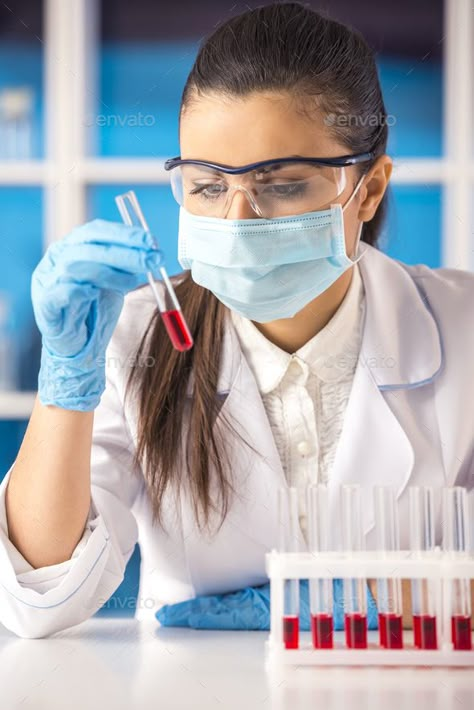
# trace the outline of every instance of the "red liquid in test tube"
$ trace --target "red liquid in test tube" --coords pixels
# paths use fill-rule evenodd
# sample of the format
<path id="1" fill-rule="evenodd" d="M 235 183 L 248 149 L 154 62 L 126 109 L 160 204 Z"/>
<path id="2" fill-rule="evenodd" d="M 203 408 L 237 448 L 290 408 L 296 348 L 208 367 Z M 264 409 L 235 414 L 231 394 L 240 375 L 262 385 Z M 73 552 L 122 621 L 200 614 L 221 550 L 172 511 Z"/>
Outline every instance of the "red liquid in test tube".
<path id="1" fill-rule="evenodd" d="M 309 578 L 309 588 L 312 641 L 314 649 L 333 649 L 333 628 L 332 599 L 333 591 L 332 578 Z M 328 512 L 329 508 L 328 497 L 328 490 L 326 484 L 312 484 L 307 487 L 308 534 L 309 548 L 311 552 L 317 556 L 320 552 L 327 552 L 330 547 L 329 533 L 330 529 Z"/>
<path id="2" fill-rule="evenodd" d="M 285 648 L 290 649 L 294 649 L 298 648 L 299 644 L 299 618 L 296 616 L 284 616 L 283 621 L 283 637 Z"/>
<path id="3" fill-rule="evenodd" d="M 434 525 L 434 491 L 432 487 L 418 487 L 414 486 L 409 488 L 410 520 L 410 549 L 421 558 L 435 548 Z M 413 638 L 415 648 L 426 650 L 434 650 L 438 649 L 437 632 L 437 622 L 434 610 L 435 605 L 432 584 L 432 580 L 423 578 L 411 580 L 412 613 L 413 625 Z"/>
<path id="4" fill-rule="evenodd" d="M 278 545 L 280 553 L 299 553 L 298 524 L 298 493 L 296 487 L 281 487 L 278 491 L 278 506 L 279 538 Z M 283 581 L 283 644 L 286 649 L 297 649 L 299 645 L 299 578 L 288 578 Z"/>
<path id="5" fill-rule="evenodd" d="M 436 616 L 425 615 L 413 615 L 413 622 L 414 644 L 416 648 L 435 650 L 437 649 L 437 641 Z"/>
<path id="6" fill-rule="evenodd" d="M 366 590 L 367 581 L 363 578 L 343 578 L 344 606 L 345 611 L 344 618 L 345 638 L 347 648 L 360 649 L 367 649 L 367 623 Z M 343 550 L 353 558 L 364 549 L 364 545 L 362 533 L 361 502 L 361 485 L 345 485 L 341 486 L 342 500 Z"/>
<path id="7" fill-rule="evenodd" d="M 181 310 L 175 291 L 163 264 L 159 268 L 161 279 L 159 287 L 152 271 L 147 271 L 146 274 L 157 303 L 162 320 L 171 342 L 174 348 L 181 352 L 189 350 L 194 344 L 192 336 Z M 135 194 L 133 190 L 115 197 L 115 201 L 124 222 L 130 226 L 139 226 L 151 235 L 149 228 Z M 154 241 L 157 247 L 156 238 Z"/>
<path id="8" fill-rule="evenodd" d="M 443 487 L 442 511 L 443 519 L 443 550 L 446 554 L 462 559 L 469 553 L 469 512 L 467 494 L 467 489 L 459 486 Z M 451 581 L 451 640 L 455 651 L 472 650 L 471 611 L 471 603 L 470 580 L 465 578 L 456 578 Z"/>
<path id="9" fill-rule="evenodd" d="M 366 614 L 354 613 L 345 614 L 344 620 L 346 644 L 348 648 L 354 648 L 358 649 L 367 648 L 367 618 Z"/>
<path id="10" fill-rule="evenodd" d="M 385 648 L 392 648 L 396 649 L 403 648 L 403 638 L 402 619 L 401 615 L 393 613 L 378 613 L 378 620 L 380 640 L 380 645 Z"/>
<path id="11" fill-rule="evenodd" d="M 377 579 L 379 641 L 382 648 L 391 649 L 403 649 L 401 580 L 393 577 L 382 577 Z M 386 555 L 399 550 L 399 521 L 394 488 L 390 486 L 374 486 L 374 500 L 376 535 L 377 549 L 379 557 L 383 559 Z"/>
<path id="12" fill-rule="evenodd" d="M 164 324 L 174 348 L 180 351 L 185 351 L 191 348 L 193 341 L 185 321 L 180 310 L 171 310 L 160 313 Z"/>
<path id="13" fill-rule="evenodd" d="M 472 640 L 471 619 L 469 616 L 455 615 L 451 619 L 451 629 L 453 646 L 455 650 L 472 650 Z"/>
<path id="14" fill-rule="evenodd" d="M 314 648 L 333 648 L 333 617 L 331 614 L 319 613 L 311 615 L 311 622 L 312 640 Z"/>

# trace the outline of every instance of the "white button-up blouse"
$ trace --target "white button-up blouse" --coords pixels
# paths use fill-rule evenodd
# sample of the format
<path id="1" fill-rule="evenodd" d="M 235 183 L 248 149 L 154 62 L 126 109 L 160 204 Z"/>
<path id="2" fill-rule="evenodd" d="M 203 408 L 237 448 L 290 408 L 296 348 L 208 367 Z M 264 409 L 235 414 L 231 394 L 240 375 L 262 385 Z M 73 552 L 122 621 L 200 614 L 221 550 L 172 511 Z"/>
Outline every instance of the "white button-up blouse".
<path id="1" fill-rule="evenodd" d="M 231 310 L 231 318 L 237 332 L 243 352 L 255 376 L 289 486 L 297 486 L 299 495 L 299 514 L 302 531 L 306 537 L 305 489 L 309 483 L 326 483 L 329 478 L 343 424 L 344 415 L 352 384 L 361 342 L 361 327 L 365 305 L 364 288 L 358 265 L 354 265 L 350 287 L 341 305 L 325 327 L 294 353 L 290 354 L 269 341 L 251 321 Z"/>

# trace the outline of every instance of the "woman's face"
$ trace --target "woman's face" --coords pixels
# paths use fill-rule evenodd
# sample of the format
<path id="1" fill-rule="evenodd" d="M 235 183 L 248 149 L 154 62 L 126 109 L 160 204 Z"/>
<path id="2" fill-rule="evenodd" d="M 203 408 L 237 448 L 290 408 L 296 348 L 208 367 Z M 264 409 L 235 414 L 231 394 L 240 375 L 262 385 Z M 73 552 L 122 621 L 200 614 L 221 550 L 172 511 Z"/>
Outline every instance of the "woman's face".
<path id="1" fill-rule="evenodd" d="M 300 113 L 291 97 L 286 94 L 264 93 L 259 92 L 242 98 L 229 98 L 219 94 L 196 98 L 182 113 L 180 127 L 180 146 L 182 159 L 199 159 L 237 167 L 260 161 L 297 155 L 308 157 L 332 157 L 345 155 L 351 152 L 345 145 L 337 141 L 324 121 L 324 114 L 319 114 L 312 120 Z M 390 174 L 387 166 L 390 162 L 389 156 L 381 156 L 361 185 L 360 189 L 344 212 L 344 219 L 347 253 L 352 255 L 361 221 L 371 219 L 384 193 Z M 226 217 L 230 219 L 246 219 L 258 217 L 243 193 L 235 190 Z M 332 201 L 344 205 L 351 195 L 359 178 L 358 166 L 349 166 L 344 169 L 346 173 L 346 185 L 342 193 Z M 227 176 L 232 180 L 239 182 L 239 176 Z"/>

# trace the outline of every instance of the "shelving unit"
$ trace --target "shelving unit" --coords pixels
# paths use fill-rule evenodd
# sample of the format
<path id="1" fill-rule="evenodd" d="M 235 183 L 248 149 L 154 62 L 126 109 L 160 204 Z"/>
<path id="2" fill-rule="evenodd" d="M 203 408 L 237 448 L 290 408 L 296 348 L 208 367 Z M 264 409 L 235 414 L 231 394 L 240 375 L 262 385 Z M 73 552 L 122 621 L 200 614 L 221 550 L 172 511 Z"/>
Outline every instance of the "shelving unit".
<path id="1" fill-rule="evenodd" d="M 21 391 L 17 392 L 0 392 L 0 419 L 22 419 L 29 418 L 31 413 L 36 395 L 36 392 Z"/>
<path id="2" fill-rule="evenodd" d="M 169 178 L 162 167 L 166 157 L 149 159 L 108 158 L 94 157 L 94 136 L 84 129 L 86 116 L 94 112 L 96 96 L 97 60 L 99 49 L 99 19 L 100 3 L 96 0 L 44 0 L 45 47 L 44 52 L 46 147 L 46 160 L 0 163 L 0 186 L 40 186 L 44 191 L 44 248 L 87 219 L 86 206 L 86 192 L 89 186 L 126 183 L 147 184 L 166 184 Z M 402 159 L 395 165 L 393 184 L 440 184 L 443 190 L 442 265 L 456 268 L 474 269 L 474 211 L 471 206 L 474 193 L 474 72 L 470 71 L 474 61 L 474 16 L 470 0 L 445 0 L 444 35 L 444 109 L 445 149 L 444 156 L 438 159 Z M 0 393 L 0 419 L 29 418 L 35 392 Z"/>

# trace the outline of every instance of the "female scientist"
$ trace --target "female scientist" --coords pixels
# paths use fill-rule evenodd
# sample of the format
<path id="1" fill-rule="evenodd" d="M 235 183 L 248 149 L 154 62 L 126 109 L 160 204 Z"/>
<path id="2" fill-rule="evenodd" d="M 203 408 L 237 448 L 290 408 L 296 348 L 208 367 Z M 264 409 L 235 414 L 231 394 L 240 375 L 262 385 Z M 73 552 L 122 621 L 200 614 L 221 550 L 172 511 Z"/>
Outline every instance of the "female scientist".
<path id="1" fill-rule="evenodd" d="M 295 2 L 253 9 L 222 24 L 202 45 L 185 86 L 180 113 L 180 157 L 168 160 L 172 189 L 180 207 L 178 250 L 183 272 L 172 279 L 195 345 L 184 353 L 172 348 L 144 272 L 158 269 L 163 256 L 147 233 L 136 227 L 94 219 L 50 246 L 32 275 L 32 302 L 43 345 L 36 403 L 17 458 L 0 486 L 0 622 L 21 637 L 41 637 L 89 619 L 117 589 L 138 540 L 142 559 L 136 618 L 155 616 L 163 623 L 264 628 L 268 620 L 268 588 L 264 556 L 277 542 L 277 493 L 279 486 L 328 482 L 334 543 L 339 544 L 338 485 L 359 482 L 364 490 L 363 521 L 367 547 L 374 544 L 373 484 L 394 485 L 400 506 L 402 545 L 406 545 L 408 485 L 473 485 L 474 399 L 472 392 L 474 275 L 458 270 L 401 264 L 377 249 L 392 164 L 386 153 L 388 123 L 372 52 L 359 34 Z M 302 535 L 306 535 L 304 496 L 299 507 Z"/>

